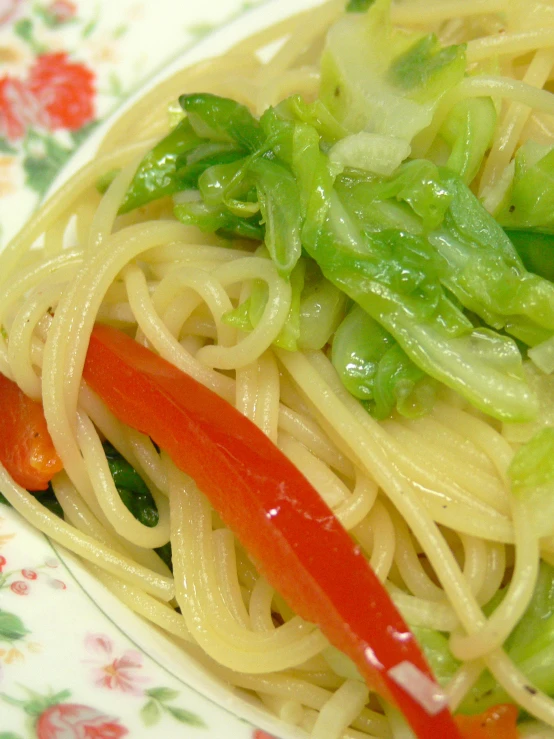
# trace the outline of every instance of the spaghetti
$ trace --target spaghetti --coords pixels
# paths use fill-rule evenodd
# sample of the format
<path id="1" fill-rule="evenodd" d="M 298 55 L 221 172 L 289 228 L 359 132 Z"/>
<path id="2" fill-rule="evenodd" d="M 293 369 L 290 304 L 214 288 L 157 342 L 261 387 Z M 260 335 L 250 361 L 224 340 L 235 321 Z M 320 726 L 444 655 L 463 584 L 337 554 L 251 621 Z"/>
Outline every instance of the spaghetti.
<path id="1" fill-rule="evenodd" d="M 530 684 L 523 667 L 504 650 L 508 639 L 531 603 L 542 563 L 554 564 L 554 530 L 537 531 L 520 499 L 511 492 L 508 471 L 517 450 L 539 428 L 531 423 L 503 424 L 476 410 L 454 391 L 443 388 L 428 415 L 413 420 L 397 413 L 378 421 L 344 388 L 325 348 L 291 352 L 277 345 L 294 300 L 290 281 L 247 239 L 228 240 L 179 222 L 167 197 L 122 215 L 117 215 L 142 158 L 171 128 L 167 110 L 181 94 L 200 90 L 238 100 L 257 115 L 293 93 L 315 100 L 320 84 L 320 58 L 326 32 L 343 11 L 343 1 L 334 0 L 261 32 L 224 55 L 181 72 L 157 86 L 112 125 L 95 158 L 52 196 L 0 256 L 0 371 L 43 406 L 51 437 L 65 468 L 51 482 L 65 517 L 60 520 L 0 468 L 0 491 L 36 528 L 81 557 L 93 573 L 124 603 L 186 645 L 200 645 L 213 672 L 239 688 L 255 693 L 271 712 L 320 739 L 408 736 L 401 720 L 358 680 L 315 627 L 301 620 L 259 574 L 249 556 L 195 486 L 166 461 L 149 438 L 125 426 L 81 380 L 90 335 L 96 320 L 119 327 L 223 398 L 256 424 L 306 476 L 357 542 L 411 628 L 448 636 L 453 671 L 444 682 L 452 710 L 465 706 L 479 680 L 488 680 L 502 703 L 511 700 L 533 718 L 520 726 L 522 736 L 554 736 L 554 700 Z M 405 0 L 391 7 L 393 24 L 411 31 L 436 33 L 443 44 L 467 43 L 467 76 L 441 99 L 430 123 L 412 142 L 412 157 L 435 153 L 440 129 L 457 102 L 492 96 L 498 113 L 494 136 L 471 186 L 491 211 L 501 205 L 513 181 L 515 155 L 525 141 L 554 146 L 552 78 L 554 61 L 554 9 L 550 3 L 494 0 L 442 0 L 431 4 Z M 110 473 L 102 443 L 107 439 L 147 482 L 160 517 L 154 527 L 145 526 L 125 507 Z M 253 284 L 263 285 L 267 298 L 257 324 L 247 333 L 226 319 L 251 296 Z M 154 550 L 171 540 L 176 578 Z M 97 180 L 116 169 L 118 173 L 103 196 L 98 193 Z M 271 45 L 279 46 L 269 61 L 263 61 Z M 486 606 L 503 594 L 492 613 Z"/>

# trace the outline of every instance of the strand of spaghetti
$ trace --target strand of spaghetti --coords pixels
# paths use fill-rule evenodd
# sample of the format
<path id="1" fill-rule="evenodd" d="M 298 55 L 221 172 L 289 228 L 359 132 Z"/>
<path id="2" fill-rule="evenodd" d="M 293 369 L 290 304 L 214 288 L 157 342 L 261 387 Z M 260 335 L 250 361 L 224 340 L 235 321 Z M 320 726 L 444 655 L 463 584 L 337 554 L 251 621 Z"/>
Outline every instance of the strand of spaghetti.
<path id="1" fill-rule="evenodd" d="M 478 603 L 482 605 L 488 603 L 502 585 L 506 572 L 506 551 L 504 545 L 493 542 L 487 542 L 487 558 L 486 575 L 482 587 L 477 596 Z"/>
<path id="2" fill-rule="evenodd" d="M 513 527 L 510 519 L 498 513 L 493 509 L 467 494 L 462 487 L 450 480 L 430 472 L 428 459 L 427 465 L 409 450 L 397 444 L 367 413 L 363 408 L 344 388 L 331 364 L 321 353 L 314 352 L 309 354 L 311 363 L 315 366 L 327 385 L 348 411 L 367 432 L 378 438 L 381 449 L 394 461 L 395 467 L 408 485 L 415 484 L 414 493 L 423 502 L 435 521 L 451 528 L 468 534 L 506 543 L 513 542 Z M 313 409 L 328 432 L 332 429 L 335 434 L 333 421 L 321 414 L 321 406 L 314 404 Z M 347 448 L 348 442 L 344 437 L 343 442 Z M 350 444 L 350 454 L 354 450 Z"/>
<path id="3" fill-rule="evenodd" d="M 428 441 L 426 435 L 420 430 L 419 432 L 400 422 L 394 421 L 386 421 L 381 426 L 404 448 L 408 448 L 418 457 L 431 461 L 428 465 L 436 474 L 444 479 L 463 480 L 464 490 L 476 499 L 490 506 L 503 515 L 509 515 L 510 508 L 505 489 L 502 484 L 495 469 L 490 473 L 477 468 L 466 457 L 461 455 L 462 450 L 458 448 L 457 452 L 444 446 L 437 448 L 432 441 Z"/>
<path id="4" fill-rule="evenodd" d="M 347 478 L 354 476 L 352 463 L 345 455 L 340 452 L 313 419 L 303 416 L 281 403 L 279 410 L 279 428 L 288 433 L 299 441 L 305 446 L 316 456 Z"/>
<path id="5" fill-rule="evenodd" d="M 450 642 L 450 649 L 455 657 L 466 660 L 478 659 L 500 647 L 520 620 L 526 610 L 533 595 L 538 575 L 540 559 L 539 542 L 533 526 L 528 519 L 524 505 L 514 496 L 512 496 L 512 515 L 515 533 L 515 567 L 506 595 L 485 624 L 478 628 L 471 629 L 468 636 L 452 635 Z"/>
<path id="6" fill-rule="evenodd" d="M 152 595 L 167 602 L 174 597 L 174 587 L 172 579 L 158 575 L 117 552 L 99 543 L 58 518 L 42 505 L 24 489 L 13 481 L 0 464 L 0 484 L 3 494 L 14 508 L 36 528 L 52 539 L 84 559 L 98 565 L 112 574 L 122 577 Z"/>
<path id="7" fill-rule="evenodd" d="M 51 325 L 44 350 L 42 383 L 43 391 L 43 406 L 51 437 L 68 474 L 81 493 L 87 491 L 94 496 L 74 435 L 75 416 L 81 375 L 88 344 L 88 339 L 104 294 L 125 264 L 143 251 L 158 244 L 178 240 L 182 232 L 180 223 L 160 222 L 131 226 L 112 235 L 98 251 L 90 255 L 88 261 L 81 268 L 67 291 L 61 299 Z"/>
<path id="8" fill-rule="evenodd" d="M 259 631 L 271 631 L 276 627 L 272 620 L 271 609 L 274 594 L 274 590 L 269 584 L 266 579 L 260 576 L 253 587 L 250 597 L 249 608 L 249 615 L 253 630 Z"/>
<path id="9" fill-rule="evenodd" d="M 423 567 L 415 547 L 407 525 L 395 510 L 389 510 L 395 529 L 396 543 L 394 561 L 403 580 L 410 592 L 417 598 L 439 602 L 444 600 L 444 590 L 434 583 Z"/>
<path id="10" fill-rule="evenodd" d="M 464 562 L 463 573 L 472 592 L 480 603 L 479 595 L 484 586 L 488 570 L 488 548 L 485 540 L 475 537 L 468 536 L 462 533 L 460 537 L 463 546 L 464 554 Z"/>
<path id="11" fill-rule="evenodd" d="M 419 0 L 415 0 L 415 2 L 393 3 L 391 7 L 391 19 L 394 24 L 423 26 L 441 22 L 453 18 L 462 18 L 484 14 L 490 14 L 505 11 L 505 0 L 448 0 L 441 2 L 423 2 Z"/>
<path id="12" fill-rule="evenodd" d="M 10 280 L 0 294 L 0 325 L 4 325 L 8 314 L 27 293 L 38 285 L 49 280 L 63 281 L 70 278 L 82 260 L 82 254 L 75 250 L 69 251 L 40 263 L 31 265 L 20 271 L 17 276 Z M 4 338 L 0 334 L 0 344 L 7 355 L 7 349 Z"/>
<path id="13" fill-rule="evenodd" d="M 484 663 L 480 660 L 472 662 L 465 662 L 457 671 L 445 687 L 445 692 L 448 698 L 450 709 L 454 712 L 477 681 L 484 670 Z"/>
<path id="14" fill-rule="evenodd" d="M 192 639 L 182 616 L 169 606 L 156 599 L 141 589 L 136 587 L 93 564 L 87 563 L 87 567 L 91 572 L 116 598 L 127 606 L 133 611 L 168 633 L 186 642 L 192 643 Z"/>
<path id="15" fill-rule="evenodd" d="M 467 44 L 466 54 L 468 62 L 482 61 L 494 56 L 501 55 L 517 56 L 532 51 L 554 46 L 554 26 L 538 28 L 518 33 L 508 33 L 470 40 Z"/>
<path id="16" fill-rule="evenodd" d="M 213 559 L 216 575 L 223 601 L 230 612 L 238 623 L 247 630 L 253 627 L 243 599 L 237 574 L 235 544 L 235 538 L 230 530 L 222 528 L 213 531 L 212 537 L 213 547 Z"/>
<path id="17" fill-rule="evenodd" d="M 235 390 L 233 381 L 229 378 L 202 364 L 180 344 L 168 329 L 155 310 L 147 285 L 142 279 L 135 279 L 132 292 L 128 294 L 128 299 L 139 328 L 156 351 L 165 359 L 203 384 L 227 400 L 232 401 Z"/>
<path id="18" fill-rule="evenodd" d="M 219 663 L 237 671 L 257 673 L 266 670 L 277 671 L 300 664 L 321 651 L 328 644 L 324 636 L 313 626 L 296 617 L 271 632 L 259 632 L 246 629 L 237 622 L 224 604 L 218 588 L 214 567 L 211 528 L 211 511 L 204 497 L 191 480 L 169 463 L 170 472 L 171 536 L 177 600 L 191 634 L 208 655 Z"/>
<path id="19" fill-rule="evenodd" d="M 319 460 L 301 444 L 285 433 L 281 433 L 279 439 L 278 445 L 281 450 L 297 468 L 302 470 L 304 475 L 320 495 L 328 506 L 333 509 L 341 503 L 348 500 L 351 494 L 346 485 L 329 467 Z"/>
<path id="20" fill-rule="evenodd" d="M 108 528 L 109 524 L 103 525 L 86 504 L 65 473 L 63 472 L 55 476 L 52 484 L 58 500 L 64 512 L 64 518 L 77 529 L 93 538 L 103 545 L 115 550 L 127 557 L 131 557 L 138 563 L 164 577 L 172 577 L 171 572 L 167 566 L 154 551 L 140 547 L 134 546 L 127 541 L 118 536 L 114 530 Z"/>
<path id="21" fill-rule="evenodd" d="M 436 111 L 431 124 L 414 140 L 412 148 L 412 156 L 424 158 L 449 113 L 457 102 L 474 97 L 488 97 L 504 99 L 522 104 L 535 111 L 554 116 L 554 95 L 545 89 L 538 89 L 519 80 L 499 76 L 483 74 L 464 78 L 452 91 L 446 94 Z"/>
<path id="22" fill-rule="evenodd" d="M 356 481 L 354 490 L 351 496 L 336 507 L 334 513 L 346 530 L 352 529 L 368 516 L 376 500 L 378 491 L 377 485 L 368 479 L 366 476 L 359 473 L 356 476 Z"/>
<path id="23" fill-rule="evenodd" d="M 163 492 L 167 491 L 167 480 L 158 455 L 149 439 L 121 423 L 100 399 L 87 385 L 83 383 L 79 395 L 79 409 L 86 413 L 100 432 L 139 473 L 151 487 Z M 148 460 L 140 452 L 149 442 L 151 448 Z M 152 451 L 158 458 L 157 466 L 152 457 Z"/>
<path id="24" fill-rule="evenodd" d="M 494 187 L 501 175 L 509 164 L 531 111 L 530 107 L 517 103 L 512 103 L 506 111 L 502 120 L 495 133 L 495 137 L 481 177 L 479 188 L 481 198 L 485 196 L 488 190 Z M 554 49 L 540 49 L 534 56 L 523 78 L 523 83 L 542 89 L 548 79 L 554 63 Z"/>
<path id="25" fill-rule="evenodd" d="M 148 140 L 137 142 L 105 155 L 96 157 L 81 169 L 53 194 L 27 223 L 13 240 L 5 247 L 0 256 L 0 273 L 3 284 L 7 283 L 18 263 L 38 238 L 63 215 L 87 188 L 91 187 L 102 174 L 123 165 L 129 158 L 149 150 L 156 141 Z"/>
<path id="26" fill-rule="evenodd" d="M 369 699 L 368 690 L 364 684 L 356 680 L 346 680 L 343 684 L 329 699 L 322 707 L 312 731 L 312 739 L 341 739 L 343 733 L 361 711 Z"/>
<path id="27" fill-rule="evenodd" d="M 485 658 L 484 662 L 499 683 L 521 709 L 551 726 L 554 726 L 554 701 L 549 697 L 531 685 L 529 681 L 502 650 L 497 650 Z"/>
<path id="28" fill-rule="evenodd" d="M 280 385 L 280 379 L 278 367 L 273 353 L 268 349 L 258 358 L 258 371 L 264 382 L 260 382 L 255 410 L 254 422 L 273 442 L 277 444 L 278 430 Z"/>
<path id="29" fill-rule="evenodd" d="M 210 664 L 213 671 L 227 681 L 241 688 L 297 700 L 306 706 L 319 710 L 325 705 L 331 696 L 330 691 L 289 675 L 276 675 L 267 673 L 258 675 L 251 675 L 236 673 L 217 664 Z M 365 708 L 360 713 L 359 717 L 353 722 L 354 726 L 361 726 L 368 732 L 379 738 L 390 737 L 390 733 L 385 717 L 378 712 Z"/>
<path id="30" fill-rule="evenodd" d="M 207 306 L 214 320 L 217 332 L 217 342 L 223 346 L 232 346 L 235 342 L 236 330 L 222 321 L 224 314 L 232 310 L 233 306 L 221 283 L 205 270 L 190 266 L 179 271 L 179 280 L 181 288 L 189 288 L 195 292 L 203 303 Z M 135 295 L 149 293 L 145 274 L 137 265 L 127 265 L 123 272 L 130 304 L 133 309 Z"/>
<path id="31" fill-rule="evenodd" d="M 282 76 L 292 65 L 299 55 L 303 53 L 316 39 L 321 37 L 329 26 L 340 14 L 343 9 L 343 0 L 332 0 L 319 7 L 317 13 L 311 13 L 309 26 L 302 16 L 291 19 L 291 30 L 284 44 L 260 70 L 256 76 L 256 82 L 261 89 L 265 87 L 272 81 Z"/>
<path id="32" fill-rule="evenodd" d="M 198 360 L 204 362 L 207 366 L 227 370 L 247 365 L 269 348 L 281 331 L 289 314 L 291 299 L 291 289 L 290 282 L 281 277 L 271 261 L 257 257 L 251 257 L 221 265 L 213 274 L 224 286 L 249 279 L 261 279 L 267 284 L 268 294 L 264 311 L 255 328 L 234 347 L 224 347 L 213 345 L 208 345 L 200 349 L 197 355 Z"/>
<path id="33" fill-rule="evenodd" d="M 61 296 L 64 286 L 57 283 L 42 285 L 29 296 L 15 316 L 9 331 L 8 359 L 14 380 L 26 395 L 40 403 L 42 390 L 40 375 L 35 371 L 32 355 L 32 341 L 37 325 L 49 312 L 54 310 Z"/>
<path id="34" fill-rule="evenodd" d="M 414 626 L 418 626 L 439 631 L 450 632 L 459 627 L 460 623 L 451 605 L 434 601 L 427 601 L 404 592 L 396 588 L 389 581 L 388 586 L 389 593 L 394 603 L 408 622 Z"/>
<path id="35" fill-rule="evenodd" d="M 396 535 L 395 528 L 389 513 L 381 501 L 377 498 L 368 516 L 353 529 L 352 533 L 369 555 L 371 567 L 380 581 L 384 582 L 388 576 L 393 563 L 396 541 Z"/>
<path id="36" fill-rule="evenodd" d="M 151 490 L 159 515 L 157 526 L 149 527 L 137 520 L 124 504 L 115 486 L 99 435 L 88 416 L 82 412 L 77 412 L 77 440 L 82 453 L 85 466 L 89 474 L 96 498 L 106 519 L 119 535 L 137 546 L 153 549 L 165 545 L 169 540 L 169 508 L 167 498 L 156 494 L 156 490 Z"/>

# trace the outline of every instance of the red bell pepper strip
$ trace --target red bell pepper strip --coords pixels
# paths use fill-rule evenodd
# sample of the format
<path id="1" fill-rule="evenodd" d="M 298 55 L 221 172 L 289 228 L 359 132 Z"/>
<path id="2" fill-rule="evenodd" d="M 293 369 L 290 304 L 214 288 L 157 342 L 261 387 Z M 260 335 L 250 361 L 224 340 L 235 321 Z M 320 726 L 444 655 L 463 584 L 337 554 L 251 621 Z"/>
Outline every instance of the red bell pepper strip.
<path id="1" fill-rule="evenodd" d="M 493 707 L 478 715 L 470 716 L 460 715 L 456 716 L 456 722 L 460 730 L 463 739 L 518 739 L 517 721 L 518 715 L 518 711 L 517 707 L 511 704 L 502 704 Z"/>
<path id="2" fill-rule="evenodd" d="M 264 575 L 301 617 L 317 624 L 330 641 L 354 661 L 370 688 L 398 706 L 420 739 L 460 738 L 459 730 L 440 697 L 440 693 L 418 644 L 361 552 L 310 483 L 255 425 L 206 387 L 116 329 L 98 324 L 92 334 L 82 377 L 121 421 L 150 436 L 158 446 L 167 452 L 178 467 L 192 477 L 261 568 Z M 414 697 L 422 687 L 431 704 Z"/>
<path id="3" fill-rule="evenodd" d="M 47 428 L 46 422 L 41 404 L 34 401 L 22 392 L 17 384 L 0 374 L 0 411 L 2 415 L 0 422 L 0 461 L 15 481 L 24 488 L 33 491 L 46 490 L 53 475 L 62 469 L 63 465 L 55 449 Z"/>

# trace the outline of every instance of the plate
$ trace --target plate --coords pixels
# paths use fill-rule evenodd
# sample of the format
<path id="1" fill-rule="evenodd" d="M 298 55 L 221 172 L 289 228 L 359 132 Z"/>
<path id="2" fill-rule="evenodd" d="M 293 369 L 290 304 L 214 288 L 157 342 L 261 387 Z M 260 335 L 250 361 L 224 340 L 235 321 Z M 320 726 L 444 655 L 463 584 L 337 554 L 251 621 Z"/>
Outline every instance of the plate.
<path id="1" fill-rule="evenodd" d="M 130 611 L 89 575 L 76 558 L 30 527 L 12 509 L 0 504 L 0 739 L 95 737 L 101 739 L 163 737 L 211 739 L 291 739 L 306 733 L 286 727 L 245 696 L 216 681 L 163 634 Z M 138 93 L 130 98 L 115 116 L 103 123 L 79 146 L 53 187 L 58 186 L 90 158 L 107 130 L 119 114 L 152 87 L 175 72 L 205 58 L 221 53 L 242 39 L 302 9 L 319 4 L 317 0 L 271 0 L 260 7 L 244 12 L 239 18 L 211 34 L 169 64 Z M 22 207 L 16 224 L 11 208 L 10 228 L 21 226 L 27 211 Z M 73 6 L 68 0 L 57 0 L 49 6 Z M 163 36 L 157 36 L 156 44 L 163 44 Z M 0 24 L 3 6 L 0 2 Z"/>

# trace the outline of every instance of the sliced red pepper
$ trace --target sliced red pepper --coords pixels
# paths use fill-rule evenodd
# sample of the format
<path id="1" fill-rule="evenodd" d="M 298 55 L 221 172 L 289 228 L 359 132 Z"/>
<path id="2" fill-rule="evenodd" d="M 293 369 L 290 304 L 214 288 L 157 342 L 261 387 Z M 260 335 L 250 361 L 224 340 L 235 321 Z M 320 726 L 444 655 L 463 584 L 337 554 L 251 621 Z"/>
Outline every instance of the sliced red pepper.
<path id="1" fill-rule="evenodd" d="M 0 374 L 0 410 L 2 414 L 0 425 L 0 461 L 15 481 L 24 488 L 33 491 L 45 490 L 54 474 L 62 469 L 63 465 L 55 449 L 47 428 L 42 405 L 32 400 L 20 390 L 17 384 Z"/>
<path id="2" fill-rule="evenodd" d="M 459 738 L 459 733 L 447 707 L 436 705 L 434 715 L 412 696 L 412 689 L 425 685 L 439 689 L 411 632 L 361 552 L 310 483 L 255 425 L 207 388 L 114 328 L 97 325 L 92 333 L 84 370 L 84 379 L 121 421 L 148 435 L 168 453 L 178 467 L 192 477 L 261 568 L 265 576 L 301 617 L 318 625 L 330 641 L 353 660 L 371 689 L 397 704 L 420 739 Z M 389 673 L 392 667 L 402 675 L 407 667 L 415 676 L 407 691 Z"/>
<path id="3" fill-rule="evenodd" d="M 517 721 L 518 715 L 518 711 L 517 707 L 511 704 L 501 704 L 491 708 L 480 714 L 472 716 L 458 715 L 455 720 L 460 730 L 463 739 L 518 739 Z"/>

